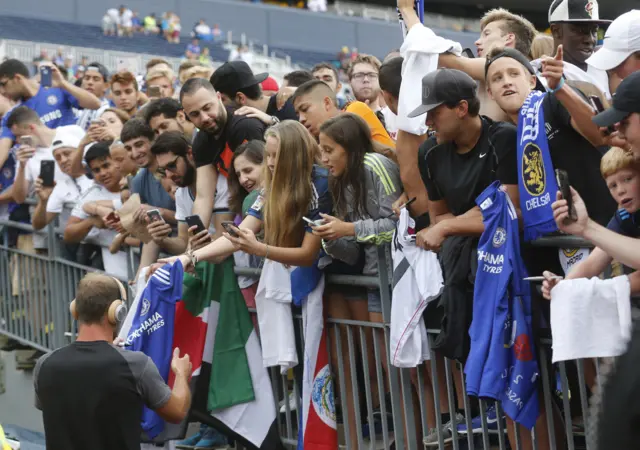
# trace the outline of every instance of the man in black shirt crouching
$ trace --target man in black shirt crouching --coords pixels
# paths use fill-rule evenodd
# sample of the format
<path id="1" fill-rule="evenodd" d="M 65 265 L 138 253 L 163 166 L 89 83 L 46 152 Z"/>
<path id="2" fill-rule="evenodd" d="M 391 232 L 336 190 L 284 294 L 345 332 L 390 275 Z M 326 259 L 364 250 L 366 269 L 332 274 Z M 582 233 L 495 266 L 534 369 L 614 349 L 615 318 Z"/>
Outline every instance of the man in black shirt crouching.
<path id="1" fill-rule="evenodd" d="M 45 355 L 38 360 L 34 373 L 36 407 L 42 410 L 47 450 L 139 450 L 142 430 L 141 421 L 144 405 L 154 410 L 163 420 L 179 424 L 188 414 L 191 398 L 188 383 L 192 368 L 187 354 L 181 359 L 177 348 L 174 354 L 171 367 L 175 375 L 173 391 L 167 386 L 151 358 L 140 352 L 128 351 L 112 344 L 117 326 L 126 317 L 126 308 L 118 310 L 118 302 L 126 302 L 126 290 L 120 281 L 105 275 L 90 273 L 80 281 L 73 308 L 79 324 L 78 338 L 75 342 Z"/>

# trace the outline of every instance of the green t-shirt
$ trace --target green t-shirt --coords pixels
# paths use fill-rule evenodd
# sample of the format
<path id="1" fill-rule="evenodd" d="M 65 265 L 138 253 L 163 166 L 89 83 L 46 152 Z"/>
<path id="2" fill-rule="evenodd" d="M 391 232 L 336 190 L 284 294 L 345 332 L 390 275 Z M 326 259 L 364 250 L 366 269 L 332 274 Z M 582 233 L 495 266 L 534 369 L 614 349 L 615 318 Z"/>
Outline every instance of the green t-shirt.
<path id="1" fill-rule="evenodd" d="M 260 193 L 260 189 L 254 189 L 252 192 L 247 195 L 243 201 L 242 206 L 242 216 L 243 220 L 246 217 L 248 210 L 255 201 Z"/>

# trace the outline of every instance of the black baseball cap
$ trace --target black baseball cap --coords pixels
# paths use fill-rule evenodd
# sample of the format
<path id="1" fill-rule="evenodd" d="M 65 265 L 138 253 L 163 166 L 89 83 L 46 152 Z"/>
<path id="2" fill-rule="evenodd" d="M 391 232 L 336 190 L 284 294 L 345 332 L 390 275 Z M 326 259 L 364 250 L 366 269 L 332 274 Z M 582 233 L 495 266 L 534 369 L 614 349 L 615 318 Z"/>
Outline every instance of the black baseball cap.
<path id="1" fill-rule="evenodd" d="M 574 23 L 594 23 L 603 24 L 610 23 L 612 20 L 601 20 L 599 17 L 599 8 L 597 0 L 554 0 L 551 5 L 548 14 L 548 20 L 550 24 L 567 22 Z"/>
<path id="2" fill-rule="evenodd" d="M 210 81 L 215 90 L 229 95 L 233 95 L 243 89 L 259 84 L 268 77 L 268 73 L 263 73 L 254 75 L 249 65 L 243 61 L 232 61 L 225 63 L 217 69 L 211 76 Z"/>
<path id="3" fill-rule="evenodd" d="M 98 62 L 93 62 L 89 64 L 85 67 L 85 72 L 96 71 L 100 73 L 106 83 L 109 79 L 109 73 L 107 68 L 102 64 Z"/>
<path id="4" fill-rule="evenodd" d="M 441 68 L 424 76 L 422 80 L 422 105 L 417 108 L 407 115 L 411 118 L 416 117 L 428 112 L 445 103 L 450 104 L 477 97 L 477 84 L 470 76 L 461 71 L 454 69 Z"/>
<path id="5" fill-rule="evenodd" d="M 613 106 L 597 115 L 592 118 L 593 122 L 600 127 L 608 127 L 620 122 L 633 113 L 640 113 L 640 72 L 637 71 L 624 79 L 618 87 L 613 97 Z"/>

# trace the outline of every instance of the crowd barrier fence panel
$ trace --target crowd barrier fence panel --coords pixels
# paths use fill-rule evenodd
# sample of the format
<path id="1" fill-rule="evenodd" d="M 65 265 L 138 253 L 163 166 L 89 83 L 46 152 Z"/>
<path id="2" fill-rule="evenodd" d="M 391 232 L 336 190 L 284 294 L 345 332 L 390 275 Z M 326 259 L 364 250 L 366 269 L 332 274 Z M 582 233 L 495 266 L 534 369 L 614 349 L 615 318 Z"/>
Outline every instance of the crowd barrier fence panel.
<path id="1" fill-rule="evenodd" d="M 420 448 L 451 448 L 456 450 L 524 448 L 522 433 L 518 429 L 511 447 L 502 419 L 496 422 L 486 413 L 490 406 L 495 406 L 501 418 L 502 412 L 499 404 L 483 399 L 478 402 L 466 396 L 465 388 L 456 381 L 457 373 L 464 373 L 461 364 L 443 359 L 431 349 L 431 359 L 417 369 L 401 369 L 391 366 L 388 351 L 391 302 L 391 260 L 389 247 L 379 247 L 379 277 L 332 275 L 327 278 L 328 284 L 358 286 L 381 290 L 383 323 L 329 318 L 326 324 L 328 337 L 334 342 L 338 353 L 337 367 L 333 367 L 336 405 L 342 405 L 342 420 L 339 426 L 341 448 L 354 449 L 347 437 L 357 433 L 358 449 L 390 448 L 416 450 Z M 42 351 L 51 351 L 74 340 L 76 328 L 69 312 L 69 303 L 74 297 L 77 284 L 86 273 L 95 269 L 63 259 L 58 249 L 60 231 L 52 224 L 39 232 L 49 235 L 49 251 L 37 253 L 23 250 L 8 245 L 7 229 L 31 232 L 32 226 L 10 221 L 0 221 L 1 236 L 0 243 L 0 333 Z M 548 412 L 557 406 L 562 412 L 563 425 L 548 415 L 550 449 L 580 449 L 595 450 L 585 439 L 583 430 L 588 428 L 588 408 L 589 388 L 584 368 L 592 362 L 579 360 L 560 363 L 550 367 L 546 364 L 551 342 L 547 339 L 538 350 L 541 362 L 542 402 Z M 280 375 L 278 367 L 270 370 L 278 412 L 277 419 L 283 443 L 294 449 L 297 443 L 301 388 L 292 376 Z M 472 418 L 480 412 L 481 430 L 476 433 L 460 433 L 454 426 L 447 437 L 443 431 L 442 415 L 445 404 L 447 411 L 464 411 L 464 423 L 470 428 Z M 537 245 L 563 247 L 585 247 L 584 242 L 571 237 L 543 238 Z M 350 402 L 347 396 L 349 383 L 353 396 L 357 429 L 352 430 L 344 406 Z M 542 438 L 540 429 L 534 428 L 531 433 L 534 449 L 538 449 Z M 260 269 L 236 268 L 236 273 L 242 275 L 260 275 Z M 434 428 L 437 434 L 430 447 L 424 446 L 422 441 Z M 134 255 L 130 252 L 128 273 L 131 280 L 135 276 Z M 595 384 L 599 383 L 600 361 L 595 361 Z M 444 381 L 437 376 L 428 377 L 427 370 L 436 375 L 444 366 Z M 428 330 L 431 345 L 440 330 Z M 348 359 L 341 358 L 343 346 L 348 348 Z M 296 326 L 302 327 L 301 317 L 295 317 Z M 461 390 L 462 406 L 456 394 L 456 389 Z M 346 380 L 345 369 L 350 368 L 351 378 Z M 565 444 L 557 440 L 558 435 L 564 436 Z M 555 378 L 556 386 L 549 384 Z M 579 418 L 583 424 L 574 424 Z M 433 385 L 432 391 L 424 386 Z"/>

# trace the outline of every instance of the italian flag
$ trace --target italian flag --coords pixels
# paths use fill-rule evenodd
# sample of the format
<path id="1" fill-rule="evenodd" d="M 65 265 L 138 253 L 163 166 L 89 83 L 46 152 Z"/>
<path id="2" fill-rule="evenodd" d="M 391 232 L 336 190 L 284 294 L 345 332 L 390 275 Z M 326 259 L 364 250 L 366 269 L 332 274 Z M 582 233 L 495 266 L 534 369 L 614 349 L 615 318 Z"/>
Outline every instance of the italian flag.
<path id="1" fill-rule="evenodd" d="M 220 264 L 197 263 L 195 276 L 185 273 L 182 301 L 177 303 L 176 308 L 173 348 L 179 347 L 182 353 L 189 353 L 193 366 L 193 392 L 190 420 L 205 423 L 240 441 L 249 449 L 283 449 L 276 423 L 276 407 L 272 388 L 267 369 L 263 367 L 261 347 L 233 270 L 233 259 L 229 258 Z M 172 385 L 173 376 L 168 382 Z"/>

